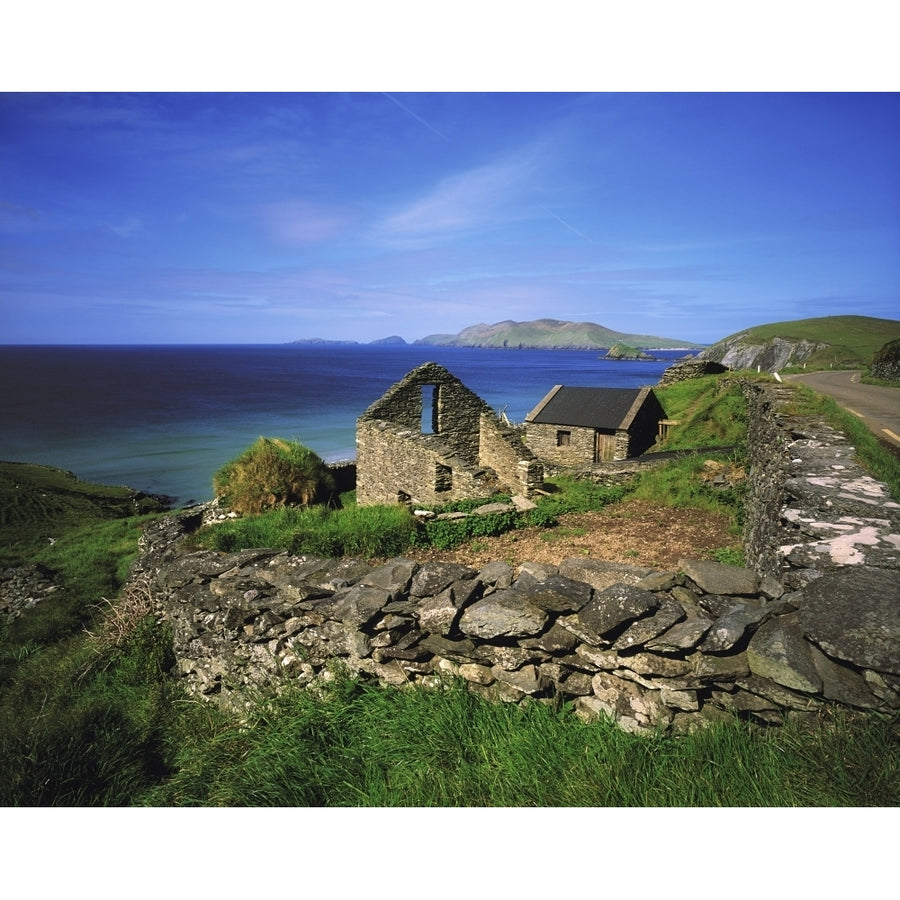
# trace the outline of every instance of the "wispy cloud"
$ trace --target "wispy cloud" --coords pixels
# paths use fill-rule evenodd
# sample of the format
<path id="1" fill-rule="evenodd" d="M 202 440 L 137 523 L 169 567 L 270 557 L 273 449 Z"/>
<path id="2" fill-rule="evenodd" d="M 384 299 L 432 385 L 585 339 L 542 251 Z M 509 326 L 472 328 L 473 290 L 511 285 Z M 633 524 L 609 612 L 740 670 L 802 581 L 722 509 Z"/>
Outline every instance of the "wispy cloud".
<path id="1" fill-rule="evenodd" d="M 343 230 L 351 219 L 350 211 L 323 205 L 301 199 L 269 202 L 260 207 L 259 215 L 266 231 L 279 242 L 289 246 L 300 247 L 318 243 L 333 238 Z"/>
<path id="2" fill-rule="evenodd" d="M 572 225 L 561 216 L 553 212 L 544 206 L 539 207 L 549 216 L 555 219 L 563 225 L 567 229 L 578 236 L 591 243 L 591 239 L 581 231 Z"/>
<path id="3" fill-rule="evenodd" d="M 526 156 L 484 165 L 444 178 L 431 190 L 384 218 L 376 228 L 376 238 L 391 243 L 418 245 L 520 220 L 531 216 L 533 207 L 528 199 L 533 192 L 537 168 L 531 156 Z"/>
<path id="4" fill-rule="evenodd" d="M 402 110 L 426 128 L 442 139 L 447 140 L 446 136 L 424 119 L 398 100 L 392 95 L 386 92 L 382 92 L 384 96 L 398 106 Z"/>

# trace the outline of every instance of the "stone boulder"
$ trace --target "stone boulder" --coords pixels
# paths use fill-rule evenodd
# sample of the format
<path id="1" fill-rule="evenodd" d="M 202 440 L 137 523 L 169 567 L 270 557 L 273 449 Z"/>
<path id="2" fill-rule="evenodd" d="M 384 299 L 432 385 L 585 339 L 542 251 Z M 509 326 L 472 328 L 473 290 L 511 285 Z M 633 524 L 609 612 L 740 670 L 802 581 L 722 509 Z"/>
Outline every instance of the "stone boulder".
<path id="1" fill-rule="evenodd" d="M 459 630 L 468 636 L 485 640 L 503 637 L 529 637 L 539 634 L 544 628 L 548 620 L 547 614 L 529 602 L 524 594 L 512 588 L 495 592 L 468 607 L 461 616 L 459 623 Z"/>
<path id="2" fill-rule="evenodd" d="M 846 661 L 860 667 L 900 676 L 900 580 L 896 571 L 858 567 L 845 567 L 826 573 L 812 582 L 804 591 L 804 603 L 800 611 L 800 624 L 805 635 L 831 657 Z"/>
<path id="3" fill-rule="evenodd" d="M 606 641 L 606 637 L 620 628 L 636 620 L 655 612 L 662 603 L 659 595 L 633 585 L 619 583 L 611 586 L 595 595 L 593 599 L 580 610 L 577 617 L 581 626 L 591 633 L 602 643 Z"/>

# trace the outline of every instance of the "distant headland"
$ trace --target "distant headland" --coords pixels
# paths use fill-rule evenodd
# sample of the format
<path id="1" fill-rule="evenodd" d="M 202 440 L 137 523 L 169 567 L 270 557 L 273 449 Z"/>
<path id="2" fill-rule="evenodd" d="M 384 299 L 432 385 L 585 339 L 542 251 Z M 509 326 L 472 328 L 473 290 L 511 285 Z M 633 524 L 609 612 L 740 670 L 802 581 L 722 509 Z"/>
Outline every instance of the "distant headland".
<path id="1" fill-rule="evenodd" d="M 704 345 L 680 339 L 618 332 L 592 322 L 573 322 L 550 319 L 541 319 L 527 322 L 505 321 L 489 325 L 483 323 L 466 327 L 456 334 L 432 334 L 414 341 L 415 345 L 502 349 L 600 350 L 622 345 L 639 350 L 646 349 L 673 349 L 700 350 Z M 293 340 L 292 345 L 359 345 L 366 342 L 312 339 Z M 366 343 L 369 345 L 405 345 L 409 342 L 395 335 Z"/>

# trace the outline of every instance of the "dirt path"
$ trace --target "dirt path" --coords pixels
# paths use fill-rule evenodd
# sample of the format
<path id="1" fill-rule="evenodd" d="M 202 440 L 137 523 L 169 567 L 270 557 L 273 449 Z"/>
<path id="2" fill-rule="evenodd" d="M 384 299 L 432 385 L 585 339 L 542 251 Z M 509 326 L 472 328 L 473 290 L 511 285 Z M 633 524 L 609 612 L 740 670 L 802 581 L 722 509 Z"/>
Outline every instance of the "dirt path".
<path id="1" fill-rule="evenodd" d="M 408 552 L 406 556 L 421 561 L 454 561 L 478 568 L 494 560 L 503 560 L 514 567 L 528 561 L 556 564 L 569 557 L 582 557 L 629 563 L 666 570 L 677 570 L 679 560 L 686 558 L 711 558 L 715 549 L 740 547 L 740 536 L 732 531 L 727 517 L 691 509 L 674 509 L 639 501 L 626 501 L 595 512 L 569 514 L 561 517 L 556 528 L 526 528 L 495 537 L 476 538 L 451 551 L 424 550 Z"/>

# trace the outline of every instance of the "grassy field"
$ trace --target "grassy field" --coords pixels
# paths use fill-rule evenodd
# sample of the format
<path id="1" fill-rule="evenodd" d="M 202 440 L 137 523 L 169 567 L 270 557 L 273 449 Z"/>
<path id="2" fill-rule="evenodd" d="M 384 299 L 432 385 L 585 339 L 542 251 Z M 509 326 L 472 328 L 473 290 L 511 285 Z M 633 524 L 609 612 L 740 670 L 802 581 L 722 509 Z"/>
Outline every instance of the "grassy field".
<path id="1" fill-rule="evenodd" d="M 165 509 L 162 500 L 144 495 L 129 488 L 95 484 L 78 480 L 73 473 L 51 467 L 15 462 L 0 462 L 0 568 L 16 564 L 71 530 L 114 519 L 122 519 Z"/>

